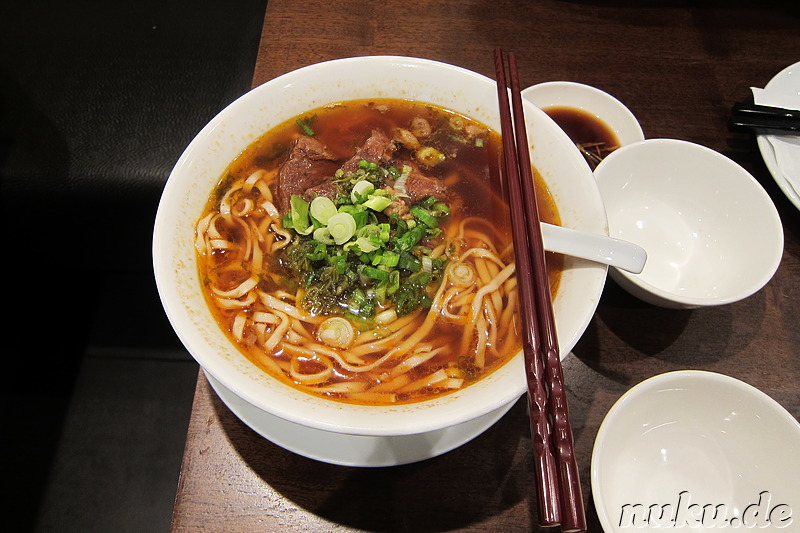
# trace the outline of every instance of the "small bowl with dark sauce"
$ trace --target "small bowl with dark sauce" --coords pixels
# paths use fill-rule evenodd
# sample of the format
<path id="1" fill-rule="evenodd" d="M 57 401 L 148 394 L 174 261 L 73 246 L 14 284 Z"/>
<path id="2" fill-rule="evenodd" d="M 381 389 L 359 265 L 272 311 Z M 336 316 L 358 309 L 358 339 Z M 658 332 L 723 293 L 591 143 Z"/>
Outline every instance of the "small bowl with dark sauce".
<path id="1" fill-rule="evenodd" d="M 554 81 L 534 85 L 522 91 L 523 97 L 541 109 L 560 126 L 581 151 L 592 169 L 611 152 L 622 146 L 644 140 L 644 134 L 638 121 L 630 110 L 616 98 L 601 90 L 581 83 L 562 81 Z"/>

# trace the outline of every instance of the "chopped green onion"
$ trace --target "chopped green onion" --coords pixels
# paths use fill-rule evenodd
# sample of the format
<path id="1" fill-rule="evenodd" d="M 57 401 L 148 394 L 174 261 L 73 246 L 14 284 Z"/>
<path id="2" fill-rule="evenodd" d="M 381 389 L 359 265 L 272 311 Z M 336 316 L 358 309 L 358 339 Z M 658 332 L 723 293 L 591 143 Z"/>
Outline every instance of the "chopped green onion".
<path id="1" fill-rule="evenodd" d="M 389 272 L 381 269 L 366 265 L 360 267 L 360 271 L 364 276 L 381 281 L 389 280 Z"/>
<path id="2" fill-rule="evenodd" d="M 361 159 L 363 160 L 360 160 L 358 165 L 359 169 L 368 170 L 375 170 L 379 168 L 378 164 L 376 163 L 365 160 Z"/>
<path id="3" fill-rule="evenodd" d="M 315 134 L 314 130 L 309 126 L 312 121 L 311 117 L 305 119 L 297 119 L 295 122 L 300 128 L 303 133 L 308 136 L 312 136 Z"/>
<path id="4" fill-rule="evenodd" d="M 327 245 L 331 245 L 336 244 L 328 228 L 326 226 L 321 228 L 317 228 L 313 233 L 313 239 L 319 242 Z"/>
<path id="5" fill-rule="evenodd" d="M 430 228 L 434 228 L 438 226 L 439 222 L 437 218 L 429 213 L 428 211 L 418 206 L 414 206 L 408 211 L 421 222 Z"/>
<path id="6" fill-rule="evenodd" d="M 334 348 L 348 348 L 354 341 L 356 333 L 351 323 L 344 318 L 340 317 L 331 317 L 322 322 L 319 326 L 317 332 L 317 338 L 325 344 Z"/>
<path id="7" fill-rule="evenodd" d="M 413 275 L 408 278 L 407 282 L 421 286 L 427 285 L 429 283 L 433 280 L 433 274 L 426 272 L 420 272 Z"/>
<path id="8" fill-rule="evenodd" d="M 403 235 L 409 228 L 407 222 L 401 218 L 396 214 L 392 214 L 390 217 L 390 228 L 393 224 L 395 227 L 395 236 L 399 237 Z"/>
<path id="9" fill-rule="evenodd" d="M 430 208 L 434 206 L 437 201 L 436 197 L 432 196 L 428 196 L 421 202 L 420 203 L 421 206 L 425 208 Z"/>
<path id="10" fill-rule="evenodd" d="M 309 209 L 311 216 L 324 225 L 328 223 L 329 218 L 333 215 L 337 213 L 337 209 L 333 201 L 329 198 L 322 196 L 318 196 L 312 200 Z"/>
<path id="11" fill-rule="evenodd" d="M 341 212 L 334 215 L 329 218 L 327 227 L 336 244 L 341 245 L 343 244 L 352 238 L 356 231 L 356 222 L 353 216 L 348 213 L 343 213 Z"/>
<path id="12" fill-rule="evenodd" d="M 431 214 L 439 218 L 443 217 L 450 214 L 450 210 L 448 206 L 442 202 L 438 202 L 431 207 Z"/>
<path id="13" fill-rule="evenodd" d="M 292 195 L 290 200 L 292 225 L 293 229 L 304 236 L 310 234 L 314 227 L 310 224 L 308 210 L 309 206 L 307 202 L 297 195 Z"/>
<path id="14" fill-rule="evenodd" d="M 366 237 L 372 240 L 379 246 L 381 246 L 389 240 L 390 234 L 383 224 L 379 225 L 375 224 L 368 224 L 358 229 L 356 235 L 359 237 Z"/>
<path id="15" fill-rule="evenodd" d="M 361 180 L 354 184 L 351 193 L 351 199 L 354 204 L 362 203 L 367 199 L 369 195 L 375 191 L 375 187 L 370 181 L 366 180 Z"/>
<path id="16" fill-rule="evenodd" d="M 383 252 L 379 257 L 379 264 L 392 268 L 398 266 L 400 259 L 400 254 L 388 250 Z"/>
<path id="17" fill-rule="evenodd" d="M 422 225 L 414 227 L 404 234 L 399 238 L 394 239 L 395 246 L 401 251 L 407 251 L 412 249 L 425 235 L 426 231 L 426 227 Z"/>
<path id="18" fill-rule="evenodd" d="M 363 204 L 364 206 L 369 208 L 377 212 L 381 212 L 382 211 L 392 204 L 391 198 L 385 196 L 381 196 L 371 195 Z"/>
<path id="19" fill-rule="evenodd" d="M 412 248 L 411 253 L 412 253 L 417 256 L 428 255 L 432 254 L 432 249 L 426 246 L 421 245 L 417 245 Z M 432 230 L 428 230 L 428 232 L 430 231 Z"/>
<path id="20" fill-rule="evenodd" d="M 399 253 L 398 258 L 397 267 L 414 272 L 418 272 L 421 268 L 421 263 L 411 254 L 407 252 L 404 252 L 400 254 Z"/>
<path id="21" fill-rule="evenodd" d="M 355 243 L 358 247 L 363 253 L 368 253 L 379 249 L 380 245 L 375 244 L 373 240 L 366 237 L 358 237 Z"/>
<path id="22" fill-rule="evenodd" d="M 356 227 L 360 228 L 367 224 L 369 220 L 369 212 L 360 206 L 347 205 L 343 205 L 339 207 L 339 213 L 346 213 L 352 216 L 356 223 Z"/>
<path id="23" fill-rule="evenodd" d="M 389 277 L 386 288 L 387 294 L 391 295 L 395 293 L 399 289 L 400 285 L 400 274 L 398 270 L 394 270 L 390 272 Z"/>

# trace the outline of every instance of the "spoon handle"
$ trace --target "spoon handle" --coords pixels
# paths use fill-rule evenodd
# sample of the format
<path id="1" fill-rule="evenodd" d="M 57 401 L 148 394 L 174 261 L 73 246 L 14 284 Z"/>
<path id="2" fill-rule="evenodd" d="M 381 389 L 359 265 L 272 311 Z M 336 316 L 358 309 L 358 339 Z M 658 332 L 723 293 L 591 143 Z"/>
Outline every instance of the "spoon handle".
<path id="1" fill-rule="evenodd" d="M 637 274 L 643 270 L 647 255 L 643 248 L 633 243 L 608 236 L 590 233 L 554 225 L 543 223 L 541 225 L 543 242 L 545 250 L 590 260 L 611 266 Z"/>

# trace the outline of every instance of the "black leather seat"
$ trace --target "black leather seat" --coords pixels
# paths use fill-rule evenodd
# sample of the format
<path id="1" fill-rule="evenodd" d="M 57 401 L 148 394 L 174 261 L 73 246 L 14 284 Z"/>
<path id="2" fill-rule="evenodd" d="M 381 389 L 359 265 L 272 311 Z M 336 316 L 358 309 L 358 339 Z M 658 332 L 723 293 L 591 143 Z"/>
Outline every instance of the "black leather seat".
<path id="1" fill-rule="evenodd" d="M 143 0 L 132 2 L 31 2 L 4 2 L 0 8 L 0 215 L 2 222 L 2 286 L 5 315 L 3 331 L 2 428 L 3 476 L 20 489 L 7 504 L 18 516 L 35 511 L 39 487 L 44 480 L 77 369 L 86 348 L 91 318 L 99 313 L 122 313 L 150 345 L 178 345 L 155 296 L 119 304 L 119 309 L 98 309 L 98 293 L 121 272 L 152 279 L 151 246 L 152 226 L 160 193 L 174 163 L 196 132 L 223 107 L 249 89 L 267 0 L 210 0 L 170 2 Z"/>

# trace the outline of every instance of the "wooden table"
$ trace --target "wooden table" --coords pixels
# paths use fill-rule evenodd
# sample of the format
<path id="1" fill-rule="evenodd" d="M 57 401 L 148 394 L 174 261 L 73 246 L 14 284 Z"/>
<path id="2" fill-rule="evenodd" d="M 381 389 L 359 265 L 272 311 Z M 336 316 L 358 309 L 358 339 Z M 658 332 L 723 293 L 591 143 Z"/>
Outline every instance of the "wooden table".
<path id="1" fill-rule="evenodd" d="M 416 56 L 452 63 L 493 77 L 492 49 L 497 46 L 517 52 L 522 86 L 550 80 L 570 80 L 594 85 L 620 98 L 639 118 L 646 136 L 686 139 L 718 150 L 750 170 L 771 195 L 783 219 L 786 249 L 778 273 L 764 289 L 744 301 L 722 307 L 685 311 L 665 310 L 640 303 L 609 281 L 593 322 L 563 364 L 590 531 L 600 531 L 590 492 L 590 455 L 598 427 L 611 405 L 629 388 L 650 376 L 677 369 L 705 369 L 739 377 L 767 393 L 800 418 L 800 327 L 800 214 L 778 190 L 762 161 L 751 133 L 728 131 L 727 120 L 733 102 L 749 98 L 749 86 L 763 86 L 774 74 L 800 59 L 800 18 L 796 9 L 770 2 L 720 1 L 633 3 L 568 0 L 478 0 L 397 2 L 393 0 L 290 1 L 269 0 L 252 86 L 304 65 L 347 56 L 390 54 Z M 407 531 L 411 532 L 464 531 L 510 532 L 536 530 L 537 519 L 526 405 L 522 399 L 494 426 L 468 444 L 439 457 L 410 465 L 372 469 L 334 466 L 297 456 L 263 439 L 237 419 L 215 395 L 200 372 L 173 519 L 173 531 Z"/>

